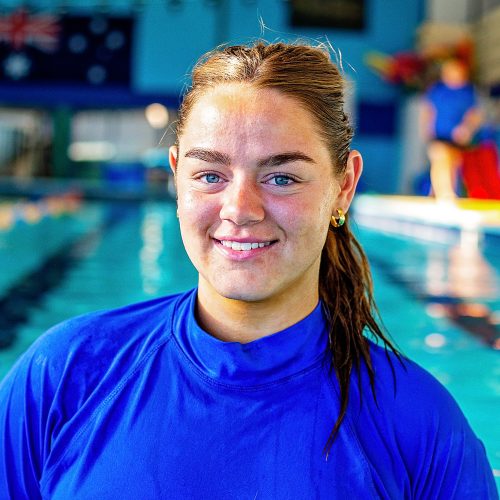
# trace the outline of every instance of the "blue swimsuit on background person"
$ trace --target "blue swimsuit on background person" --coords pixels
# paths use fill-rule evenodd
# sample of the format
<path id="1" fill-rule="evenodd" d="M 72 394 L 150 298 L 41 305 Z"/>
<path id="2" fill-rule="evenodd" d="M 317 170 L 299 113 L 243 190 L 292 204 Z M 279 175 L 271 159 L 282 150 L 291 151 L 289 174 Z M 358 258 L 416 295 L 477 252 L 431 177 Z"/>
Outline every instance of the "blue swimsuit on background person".
<path id="1" fill-rule="evenodd" d="M 433 139 L 455 143 L 452 134 L 455 127 L 461 123 L 468 111 L 474 108 L 478 105 L 478 101 L 475 90 L 472 84 L 466 84 L 459 88 L 451 88 L 442 82 L 438 82 L 427 91 L 426 96 L 435 109 L 435 120 L 433 134 Z"/>
<path id="2" fill-rule="evenodd" d="M 304 320 L 282 331 L 246 344 L 219 341 L 202 330 L 195 319 L 196 290 L 105 312 L 93 313 L 64 322 L 43 335 L 18 362 L 0 386 L 0 499 L 157 499 L 250 500 L 371 498 L 400 499 L 498 498 L 493 478 L 482 443 L 476 438 L 454 400 L 434 378 L 409 360 L 402 364 L 391 354 L 396 384 L 384 348 L 370 345 L 376 374 L 376 403 L 364 368 L 359 379 L 353 374 L 347 414 L 327 461 L 322 451 L 339 412 L 339 390 L 334 374 L 329 374 L 326 352 L 327 334 L 321 303 Z"/>

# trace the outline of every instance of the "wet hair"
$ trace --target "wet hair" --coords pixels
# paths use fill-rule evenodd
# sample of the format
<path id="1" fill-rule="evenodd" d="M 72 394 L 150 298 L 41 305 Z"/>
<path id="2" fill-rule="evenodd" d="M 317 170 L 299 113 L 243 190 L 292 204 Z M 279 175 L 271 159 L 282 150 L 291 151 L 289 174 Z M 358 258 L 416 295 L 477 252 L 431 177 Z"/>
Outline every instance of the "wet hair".
<path id="1" fill-rule="evenodd" d="M 344 94 L 345 82 L 337 66 L 332 62 L 328 48 L 322 45 L 316 47 L 304 44 L 268 43 L 259 41 L 250 46 L 226 46 L 208 53 L 199 60 L 192 71 L 192 84 L 184 96 L 179 112 L 177 127 L 177 138 L 181 136 L 190 112 L 195 102 L 208 91 L 220 85 L 237 83 L 248 84 L 258 89 L 274 89 L 296 100 L 312 114 L 318 126 L 318 130 L 329 150 L 335 175 L 342 176 L 345 172 L 353 133 L 353 129 L 344 111 Z M 327 456 L 347 411 L 350 383 L 353 368 L 360 377 L 362 361 L 366 366 L 373 394 L 375 398 L 375 373 L 371 360 L 369 343 L 364 333 L 369 331 L 374 339 L 381 342 L 398 355 L 396 349 L 378 324 L 378 311 L 374 301 L 371 275 L 367 259 L 360 245 L 350 230 L 347 215 L 345 224 L 337 229 L 331 225 L 322 251 L 319 281 L 319 294 L 324 306 L 329 325 L 330 370 L 334 369 L 340 386 L 341 400 L 339 415 L 325 445 L 324 451 Z"/>

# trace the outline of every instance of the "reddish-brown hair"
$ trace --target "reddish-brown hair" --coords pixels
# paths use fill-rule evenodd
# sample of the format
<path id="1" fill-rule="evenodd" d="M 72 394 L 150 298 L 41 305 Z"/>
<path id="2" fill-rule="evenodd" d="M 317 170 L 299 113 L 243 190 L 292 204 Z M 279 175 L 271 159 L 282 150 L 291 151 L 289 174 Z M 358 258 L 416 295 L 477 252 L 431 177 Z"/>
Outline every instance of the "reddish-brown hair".
<path id="1" fill-rule="evenodd" d="M 192 74 L 192 85 L 185 95 L 179 113 L 177 128 L 177 138 L 182 135 L 184 125 L 194 104 L 204 93 L 221 84 L 240 83 L 250 84 L 255 87 L 276 89 L 301 103 L 315 118 L 320 132 L 330 152 L 335 174 L 340 176 L 345 172 L 353 130 L 344 111 L 344 80 L 338 68 L 331 60 L 329 51 L 325 46 L 315 47 L 306 44 L 266 43 L 260 41 L 250 46 L 230 46 L 217 49 L 203 56 L 194 67 Z M 351 376 L 354 366 L 359 370 L 362 362 L 366 365 L 372 389 L 375 397 L 374 380 L 375 374 L 371 361 L 369 344 L 364 335 L 365 330 L 369 330 L 375 338 L 380 340 L 397 354 L 395 348 L 379 326 L 377 321 L 378 313 L 374 301 L 371 275 L 365 254 L 350 230 L 348 219 L 341 228 L 330 227 L 322 253 L 319 281 L 319 291 L 329 322 L 329 346 L 331 353 L 331 366 L 335 371 L 341 391 L 341 408 L 336 422 L 325 446 L 327 456 L 347 410 Z"/>

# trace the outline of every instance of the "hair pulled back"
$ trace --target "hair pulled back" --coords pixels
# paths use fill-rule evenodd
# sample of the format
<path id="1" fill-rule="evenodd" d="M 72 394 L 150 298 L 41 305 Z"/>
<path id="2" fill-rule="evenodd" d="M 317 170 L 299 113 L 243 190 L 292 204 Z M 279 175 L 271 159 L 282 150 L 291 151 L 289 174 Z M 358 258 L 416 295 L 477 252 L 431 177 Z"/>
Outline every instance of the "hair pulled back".
<path id="1" fill-rule="evenodd" d="M 328 49 L 324 46 L 315 47 L 303 44 L 267 43 L 260 41 L 251 46 L 230 46 L 219 48 L 204 55 L 197 63 L 192 72 L 192 85 L 184 96 L 179 112 L 179 119 L 177 123 L 177 138 L 182 135 L 184 125 L 194 104 L 203 94 L 220 85 L 238 83 L 251 85 L 255 88 L 275 89 L 294 99 L 310 112 L 316 121 L 318 129 L 330 152 L 333 167 L 337 176 L 342 176 L 345 171 L 353 134 L 353 130 L 344 111 L 344 92 L 345 82 L 336 65 L 331 61 Z M 371 360 L 368 342 L 363 333 L 367 329 L 387 347 L 397 353 L 394 347 L 378 325 L 376 318 L 378 313 L 374 300 L 371 275 L 366 257 L 361 247 L 350 230 L 347 217 L 344 225 L 338 228 L 331 226 L 322 252 L 319 282 L 319 295 L 323 302 L 329 322 L 329 347 L 331 354 L 331 366 L 335 371 L 340 386 L 341 402 L 339 415 L 325 446 L 327 457 L 347 410 L 352 370 L 356 368 L 359 377 L 361 361 L 366 364 L 374 397 L 374 371 Z"/>

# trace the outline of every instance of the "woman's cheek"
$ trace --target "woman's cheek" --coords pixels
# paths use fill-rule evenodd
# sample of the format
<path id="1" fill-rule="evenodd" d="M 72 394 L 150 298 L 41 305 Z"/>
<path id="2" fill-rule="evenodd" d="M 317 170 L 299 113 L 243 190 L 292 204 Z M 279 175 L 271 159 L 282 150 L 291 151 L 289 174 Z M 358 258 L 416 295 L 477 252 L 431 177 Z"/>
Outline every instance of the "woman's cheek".
<path id="1" fill-rule="evenodd" d="M 314 226 L 317 227 L 319 221 L 325 218 L 329 218 L 329 204 L 321 193 L 307 193 L 307 195 L 293 200 L 281 207 L 280 212 L 280 219 L 287 222 L 290 226 L 297 227 L 301 226 L 308 227 Z M 319 202 L 319 200 L 324 200 L 323 202 Z"/>
<path id="2" fill-rule="evenodd" d="M 209 211 L 210 211 L 213 204 L 213 201 L 208 200 L 206 194 L 192 189 L 183 192 L 179 197 L 179 201 L 183 211 L 185 211 L 185 215 L 189 214 L 195 218 L 198 218 Z"/>

